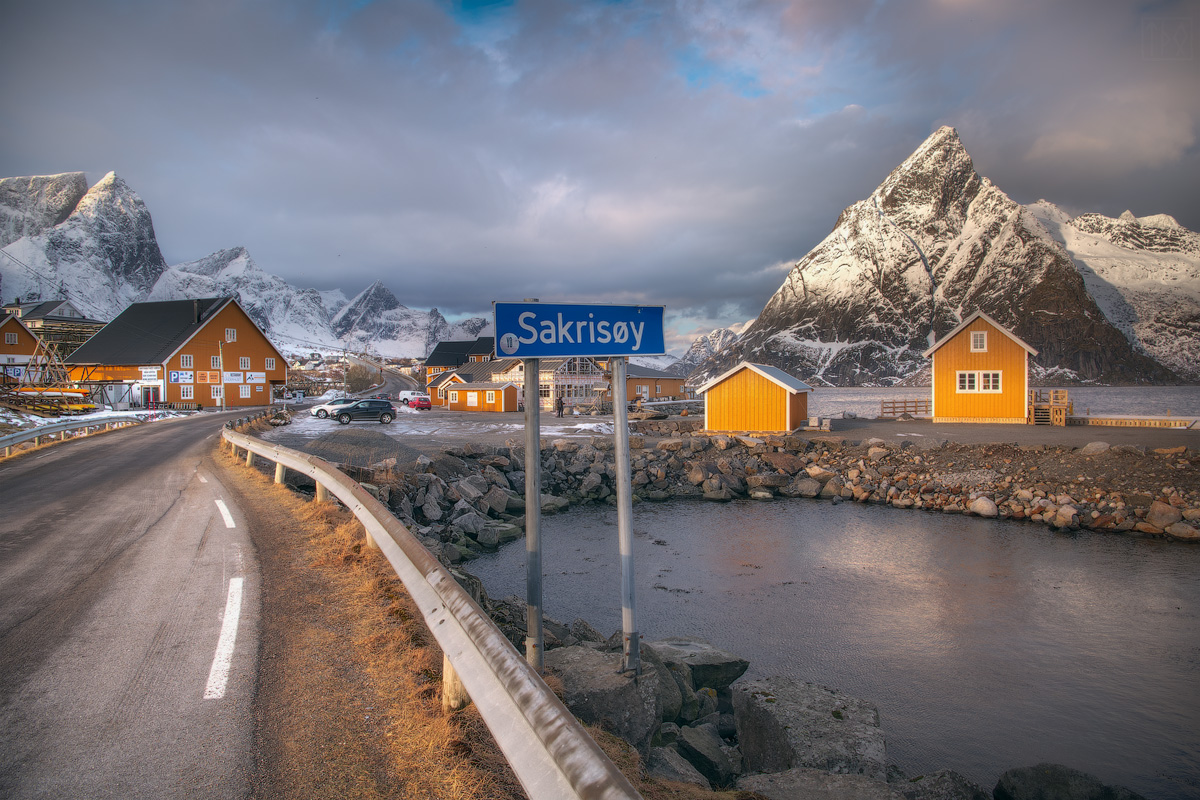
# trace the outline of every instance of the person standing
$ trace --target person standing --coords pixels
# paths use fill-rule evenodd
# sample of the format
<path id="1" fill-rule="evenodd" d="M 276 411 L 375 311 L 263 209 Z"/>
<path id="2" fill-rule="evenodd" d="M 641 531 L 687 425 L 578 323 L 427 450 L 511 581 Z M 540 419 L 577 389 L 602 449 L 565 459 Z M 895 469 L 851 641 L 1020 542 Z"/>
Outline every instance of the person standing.
<path id="1" fill-rule="evenodd" d="M 556 400 L 556 417 L 563 417 L 564 403 L 563 397 L 559 395 Z"/>

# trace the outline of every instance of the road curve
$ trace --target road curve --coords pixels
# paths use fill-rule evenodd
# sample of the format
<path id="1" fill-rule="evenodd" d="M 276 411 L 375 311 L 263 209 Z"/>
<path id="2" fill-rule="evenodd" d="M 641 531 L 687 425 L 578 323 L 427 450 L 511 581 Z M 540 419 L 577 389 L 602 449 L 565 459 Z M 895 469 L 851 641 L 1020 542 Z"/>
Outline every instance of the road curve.
<path id="1" fill-rule="evenodd" d="M 253 764 L 252 697 L 257 664 L 259 589 L 258 566 L 245 523 L 208 461 L 222 423 L 237 415 L 208 413 L 75 440 L 0 462 L 0 726 L 0 797 L 174 798 L 179 797 L 241 798 L 247 795 Z"/>

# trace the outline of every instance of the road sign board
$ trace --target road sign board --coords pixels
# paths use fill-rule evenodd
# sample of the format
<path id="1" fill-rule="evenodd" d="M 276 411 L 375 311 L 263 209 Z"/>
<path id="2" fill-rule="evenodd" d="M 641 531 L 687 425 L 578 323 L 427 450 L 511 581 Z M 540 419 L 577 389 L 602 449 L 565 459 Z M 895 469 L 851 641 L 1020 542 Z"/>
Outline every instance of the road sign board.
<path id="1" fill-rule="evenodd" d="M 496 357 L 538 358 L 555 357 L 660 355 L 666 353 L 663 322 L 664 306 L 516 302 L 494 302 L 495 340 Z"/>

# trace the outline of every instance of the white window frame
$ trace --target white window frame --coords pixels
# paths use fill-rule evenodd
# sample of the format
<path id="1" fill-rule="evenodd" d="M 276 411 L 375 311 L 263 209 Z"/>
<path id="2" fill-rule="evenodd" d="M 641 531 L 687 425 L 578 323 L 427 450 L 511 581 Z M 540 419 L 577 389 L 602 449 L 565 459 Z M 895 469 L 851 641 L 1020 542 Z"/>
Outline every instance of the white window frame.
<path id="1" fill-rule="evenodd" d="M 956 394 L 974 393 L 1000 394 L 1003 390 L 1002 372 L 994 370 L 961 370 L 956 372 Z"/>
<path id="2" fill-rule="evenodd" d="M 265 358 L 265 369 L 268 371 L 272 371 L 276 369 L 275 362 L 275 358 L 271 357 Z"/>
<path id="3" fill-rule="evenodd" d="M 222 367 L 221 362 L 221 357 L 218 355 L 213 355 L 210 359 L 210 369 L 219 371 Z"/>
<path id="4" fill-rule="evenodd" d="M 641 397 L 647 399 L 649 398 L 649 385 L 635 385 L 635 396 Z"/>
<path id="5" fill-rule="evenodd" d="M 223 391 L 223 385 L 210 385 L 211 395 L 212 400 L 218 400 L 222 399 Z"/>
<path id="6" fill-rule="evenodd" d="M 987 352 L 987 331 L 970 331 L 970 352 Z"/>
<path id="7" fill-rule="evenodd" d="M 496 392 L 493 390 L 488 390 L 486 393 L 486 397 L 485 402 L 490 405 L 495 404 L 496 400 Z"/>
<path id="8" fill-rule="evenodd" d="M 225 328 L 225 342 L 229 343 L 237 341 L 237 328 Z"/>
<path id="9" fill-rule="evenodd" d="M 247 398 L 251 397 L 251 386 L 248 384 L 240 384 L 239 387 L 239 398 Z"/>
<path id="10" fill-rule="evenodd" d="M 181 369 L 193 369 L 193 356 L 190 354 L 182 354 L 180 357 L 180 363 Z"/>
<path id="11" fill-rule="evenodd" d="M 458 391 L 449 391 L 449 402 L 453 404 L 458 402 Z"/>
<path id="12" fill-rule="evenodd" d="M 439 400 L 446 400 L 446 392 L 445 387 L 438 387 L 437 392 L 437 396 Z"/>
<path id="13" fill-rule="evenodd" d="M 15 332 L 5 332 L 5 345 L 14 345 L 18 344 L 18 334 Z"/>
<path id="14" fill-rule="evenodd" d="M 185 385 L 181 385 L 181 400 L 194 400 L 194 386 L 190 384 Z"/>
<path id="15" fill-rule="evenodd" d="M 248 371 L 251 367 L 251 361 L 250 357 L 243 356 L 239 358 L 239 369 L 243 371 Z"/>

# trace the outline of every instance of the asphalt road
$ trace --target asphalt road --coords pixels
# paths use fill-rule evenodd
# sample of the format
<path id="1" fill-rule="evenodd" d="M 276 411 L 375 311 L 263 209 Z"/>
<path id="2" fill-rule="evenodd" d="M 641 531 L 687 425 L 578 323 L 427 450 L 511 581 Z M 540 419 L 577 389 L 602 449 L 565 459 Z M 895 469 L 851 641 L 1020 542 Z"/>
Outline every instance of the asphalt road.
<path id="1" fill-rule="evenodd" d="M 50 447 L 0 462 L 0 677 L 0 798 L 169 798 L 178 797 L 239 798 L 246 796 L 253 767 L 253 718 L 251 709 L 258 649 L 259 572 L 244 519 L 211 467 L 211 453 L 222 422 L 238 414 L 209 414 L 134 427 Z M 240 586 L 240 614 L 232 614 Z"/>

